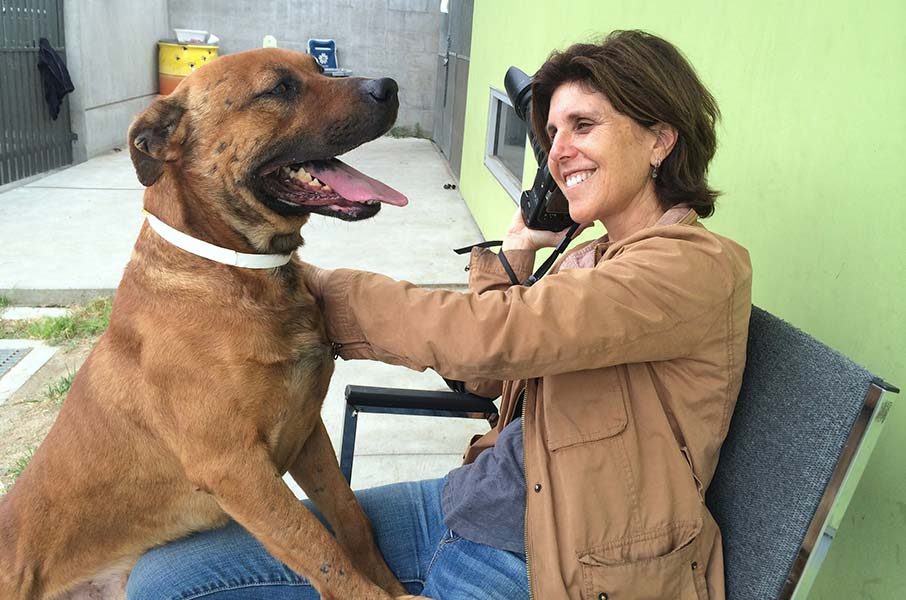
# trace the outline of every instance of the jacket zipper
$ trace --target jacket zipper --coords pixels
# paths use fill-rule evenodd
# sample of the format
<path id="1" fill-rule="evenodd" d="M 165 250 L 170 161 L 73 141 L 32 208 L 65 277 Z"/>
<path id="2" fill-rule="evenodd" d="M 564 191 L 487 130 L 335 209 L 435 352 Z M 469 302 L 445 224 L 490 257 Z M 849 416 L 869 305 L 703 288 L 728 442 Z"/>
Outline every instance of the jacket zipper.
<path id="1" fill-rule="evenodd" d="M 521 423 L 523 439 L 523 470 L 526 483 L 526 498 L 524 514 L 524 543 L 529 600 L 533 598 L 531 579 L 531 574 L 528 551 L 528 524 L 527 520 L 528 510 L 528 483 L 525 453 L 525 442 L 526 436 L 525 427 L 526 401 L 525 397 L 528 384 L 526 380 L 526 385 L 517 397 L 517 403 L 521 400 L 522 404 L 521 417 Z"/>

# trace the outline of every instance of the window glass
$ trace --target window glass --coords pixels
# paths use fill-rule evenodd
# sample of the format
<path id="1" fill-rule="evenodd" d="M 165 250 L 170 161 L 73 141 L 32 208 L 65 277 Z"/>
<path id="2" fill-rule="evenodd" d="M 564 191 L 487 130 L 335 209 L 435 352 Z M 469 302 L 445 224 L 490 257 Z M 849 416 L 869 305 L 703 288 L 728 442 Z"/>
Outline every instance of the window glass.
<path id="1" fill-rule="evenodd" d="M 493 154 L 497 157 L 516 178 L 521 180 L 524 160 L 527 130 L 526 125 L 516 114 L 514 109 L 503 102 L 498 102 L 497 124 L 494 148 Z"/>
<path id="2" fill-rule="evenodd" d="M 521 192 L 521 184 L 527 137 L 527 125 L 516 114 L 505 94 L 493 88 L 490 91 L 490 100 L 488 116 L 487 142 L 485 156 L 485 165 L 514 200 L 518 202 Z"/>

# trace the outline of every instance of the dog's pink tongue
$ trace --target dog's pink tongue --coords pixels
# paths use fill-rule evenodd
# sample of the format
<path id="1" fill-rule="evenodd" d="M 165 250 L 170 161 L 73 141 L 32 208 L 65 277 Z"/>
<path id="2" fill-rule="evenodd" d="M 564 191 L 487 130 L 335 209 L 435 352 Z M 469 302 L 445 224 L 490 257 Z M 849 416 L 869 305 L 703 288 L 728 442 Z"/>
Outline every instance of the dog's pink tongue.
<path id="1" fill-rule="evenodd" d="M 405 206 L 408 202 L 407 197 L 383 183 L 367 176 L 339 160 L 333 159 L 327 161 L 317 161 L 306 163 L 302 165 L 311 176 L 330 186 L 334 191 L 347 200 L 360 202 L 371 200 L 376 200 L 396 206 Z"/>

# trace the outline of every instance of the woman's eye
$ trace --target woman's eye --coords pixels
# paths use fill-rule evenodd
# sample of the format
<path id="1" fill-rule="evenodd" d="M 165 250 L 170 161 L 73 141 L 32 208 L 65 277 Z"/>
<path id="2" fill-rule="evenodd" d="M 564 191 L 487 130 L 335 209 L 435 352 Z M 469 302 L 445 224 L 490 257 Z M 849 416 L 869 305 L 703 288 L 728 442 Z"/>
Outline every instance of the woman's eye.
<path id="1" fill-rule="evenodd" d="M 589 122 L 582 121 L 577 124 L 576 129 L 579 131 L 587 130 L 591 127 L 591 123 Z"/>

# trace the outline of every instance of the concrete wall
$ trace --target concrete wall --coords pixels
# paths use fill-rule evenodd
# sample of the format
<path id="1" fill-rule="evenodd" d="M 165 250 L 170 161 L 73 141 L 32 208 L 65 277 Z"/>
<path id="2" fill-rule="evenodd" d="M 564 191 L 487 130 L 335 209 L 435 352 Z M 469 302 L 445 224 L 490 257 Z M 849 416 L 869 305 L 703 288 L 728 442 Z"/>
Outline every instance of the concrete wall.
<path id="1" fill-rule="evenodd" d="M 486 237 L 498 240 L 514 209 L 514 203 L 483 165 L 489 86 L 501 88 L 505 68 L 514 64 L 533 73 L 552 49 L 595 38 L 615 29 L 643 28 L 668 38 L 682 49 L 716 97 L 724 116 L 718 129 L 719 147 L 709 179 L 723 193 L 714 217 L 705 221 L 707 227 L 736 239 L 750 250 L 753 266 L 753 302 L 800 327 L 901 388 L 906 384 L 906 205 L 903 201 L 906 173 L 901 161 L 906 152 L 906 79 L 904 75 L 906 2 L 885 0 L 858 7 L 843 2 L 805 3 L 757 0 L 723 3 L 702 0 L 668 3 L 651 1 L 573 0 L 568 9 L 547 0 L 496 0 L 475 2 L 461 189 Z M 906 479 L 902 463 L 906 448 L 906 396 L 900 395 L 809 598 L 902 599 L 906 586 Z M 534 158 L 529 150 L 525 156 L 526 174 L 534 174 Z"/>
<path id="2" fill-rule="evenodd" d="M 218 35 L 222 54 L 260 47 L 264 36 L 270 34 L 277 38 L 280 47 L 306 51 L 308 38 L 330 37 L 337 42 L 339 66 L 352 70 L 354 76 L 375 77 L 390 76 L 400 84 L 401 107 L 397 125 L 413 128 L 417 124 L 427 135 L 433 131 L 437 52 L 439 45 L 441 17 L 438 0 L 289 0 L 277 2 L 261 2 L 257 0 L 168 0 L 170 27 L 205 30 Z"/>
<path id="3" fill-rule="evenodd" d="M 99 0 L 64 0 L 64 17 L 68 66 L 75 88 L 70 98 L 72 129 L 79 137 L 74 143 L 74 163 L 116 147 L 124 146 L 128 126 L 133 116 L 150 103 L 157 91 L 157 40 L 170 36 L 166 0 L 146 0 L 142 2 Z"/>

